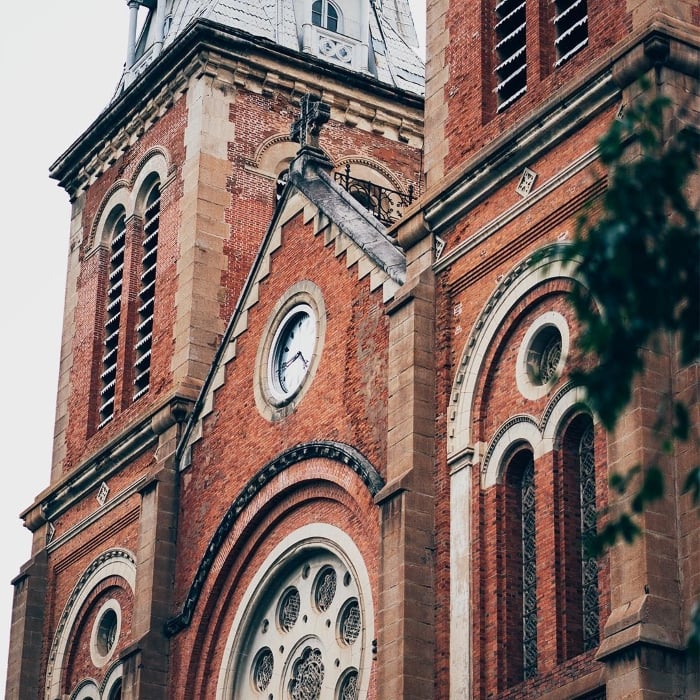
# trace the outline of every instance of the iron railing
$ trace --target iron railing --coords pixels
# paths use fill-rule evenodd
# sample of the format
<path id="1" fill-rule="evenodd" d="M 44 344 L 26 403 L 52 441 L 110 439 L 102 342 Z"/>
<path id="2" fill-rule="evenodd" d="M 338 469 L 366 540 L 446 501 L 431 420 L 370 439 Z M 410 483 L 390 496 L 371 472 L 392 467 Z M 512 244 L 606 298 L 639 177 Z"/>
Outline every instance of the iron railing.
<path id="1" fill-rule="evenodd" d="M 409 206 L 415 199 L 413 185 L 409 185 L 407 194 L 377 185 L 369 181 L 356 178 L 350 175 L 350 164 L 345 166 L 345 172 L 334 172 L 334 179 L 363 206 L 385 225 L 391 225 L 401 218 L 403 208 Z"/>

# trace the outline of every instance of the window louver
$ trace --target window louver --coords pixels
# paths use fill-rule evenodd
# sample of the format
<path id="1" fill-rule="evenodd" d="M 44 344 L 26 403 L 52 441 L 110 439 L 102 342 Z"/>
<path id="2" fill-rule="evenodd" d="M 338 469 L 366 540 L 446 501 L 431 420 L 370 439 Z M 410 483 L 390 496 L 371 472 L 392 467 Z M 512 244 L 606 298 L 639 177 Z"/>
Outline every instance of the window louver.
<path id="1" fill-rule="evenodd" d="M 555 63 L 555 67 L 559 66 L 588 44 L 588 20 L 586 0 L 553 0 L 555 7 L 555 13 L 554 22 L 556 30 L 556 37 L 555 42 L 557 59 Z"/>
<path id="2" fill-rule="evenodd" d="M 152 337 L 154 305 L 155 297 L 155 276 L 156 272 L 160 209 L 160 189 L 156 185 L 149 194 L 144 220 L 144 238 L 142 246 L 140 285 L 138 300 L 138 319 L 136 328 L 134 374 L 134 390 L 133 399 L 136 400 L 148 391 L 150 384 Z"/>
<path id="3" fill-rule="evenodd" d="M 98 427 L 102 427 L 113 418 L 115 406 L 116 378 L 119 332 L 121 313 L 122 289 L 126 226 L 125 216 L 123 214 L 116 222 L 111 242 L 108 280 L 109 286 L 107 291 L 102 362 L 99 417 Z"/>
<path id="4" fill-rule="evenodd" d="M 497 4 L 495 9 L 496 17 L 494 28 L 496 40 L 495 49 L 498 63 L 494 71 L 497 81 L 496 92 L 498 96 L 498 111 L 501 111 L 526 92 L 527 77 L 526 60 L 526 3 L 519 0 L 503 0 Z"/>

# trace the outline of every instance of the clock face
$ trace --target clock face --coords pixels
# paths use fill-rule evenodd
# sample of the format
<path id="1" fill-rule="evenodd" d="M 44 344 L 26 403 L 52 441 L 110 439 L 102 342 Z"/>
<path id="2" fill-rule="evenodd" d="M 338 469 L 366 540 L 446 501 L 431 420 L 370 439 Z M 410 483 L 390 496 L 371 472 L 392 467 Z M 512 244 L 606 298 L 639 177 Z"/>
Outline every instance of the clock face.
<path id="1" fill-rule="evenodd" d="M 276 333 L 271 350 L 269 370 L 272 393 L 281 399 L 286 399 L 294 395 L 301 386 L 309 370 L 316 343 L 316 321 L 311 307 L 305 303 L 295 307 L 285 316 Z"/>

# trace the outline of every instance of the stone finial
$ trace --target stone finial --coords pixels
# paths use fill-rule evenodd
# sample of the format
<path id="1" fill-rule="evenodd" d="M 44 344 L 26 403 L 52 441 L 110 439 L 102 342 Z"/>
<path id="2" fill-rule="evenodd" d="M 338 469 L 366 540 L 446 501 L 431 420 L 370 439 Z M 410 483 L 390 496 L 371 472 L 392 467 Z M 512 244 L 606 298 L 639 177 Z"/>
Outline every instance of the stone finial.
<path id="1" fill-rule="evenodd" d="M 301 108 L 300 117 L 293 123 L 290 135 L 291 140 L 300 144 L 301 148 L 310 147 L 316 149 L 320 149 L 319 142 L 319 135 L 321 127 L 330 119 L 330 106 L 321 101 L 320 97 L 308 93 L 303 95 L 300 102 Z"/>

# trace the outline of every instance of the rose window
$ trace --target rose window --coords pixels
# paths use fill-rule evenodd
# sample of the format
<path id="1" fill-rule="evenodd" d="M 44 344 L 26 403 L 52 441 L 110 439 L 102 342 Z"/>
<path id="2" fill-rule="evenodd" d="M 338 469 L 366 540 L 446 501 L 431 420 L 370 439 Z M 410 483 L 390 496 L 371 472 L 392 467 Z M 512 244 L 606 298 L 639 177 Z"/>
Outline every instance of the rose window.
<path id="1" fill-rule="evenodd" d="M 339 695 L 339 700 L 356 700 L 358 692 L 358 676 L 357 671 L 353 669 L 345 676 L 341 683 Z"/>
<path id="2" fill-rule="evenodd" d="M 318 578 L 315 597 L 317 606 L 322 612 L 327 610 L 332 603 L 335 595 L 336 587 L 336 571 L 331 567 L 325 567 L 321 572 Z"/>
<path id="3" fill-rule="evenodd" d="M 353 570 L 337 555 L 316 545 L 296 552 L 291 561 L 284 562 L 267 577 L 265 585 L 261 586 L 242 640 L 242 652 L 236 654 L 238 662 L 232 687 L 232 698 L 244 697 L 253 700 L 359 700 L 366 685 L 361 686 L 362 668 L 366 668 L 368 639 L 362 604 L 363 597 Z"/>
<path id="4" fill-rule="evenodd" d="M 340 635 L 342 641 L 347 645 L 353 644 L 359 636 L 361 629 L 361 620 L 359 606 L 356 599 L 347 604 L 341 614 Z"/>
<path id="5" fill-rule="evenodd" d="M 293 665 L 293 676 L 290 682 L 289 693 L 293 700 L 316 700 L 320 698 L 325 671 L 320 650 L 306 647 L 298 660 Z"/>

